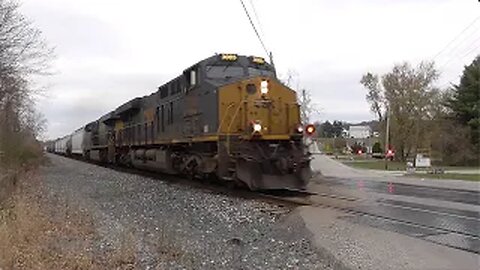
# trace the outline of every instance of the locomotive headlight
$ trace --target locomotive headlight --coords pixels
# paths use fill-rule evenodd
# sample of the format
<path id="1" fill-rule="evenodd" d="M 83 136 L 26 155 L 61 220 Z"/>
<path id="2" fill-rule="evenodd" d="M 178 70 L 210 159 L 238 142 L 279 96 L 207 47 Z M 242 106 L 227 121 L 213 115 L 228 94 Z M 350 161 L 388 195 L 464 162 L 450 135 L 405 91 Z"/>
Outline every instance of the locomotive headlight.
<path id="1" fill-rule="evenodd" d="M 304 128 L 300 125 L 298 127 L 297 125 L 296 132 L 300 134 L 304 132 Z"/>
<path id="2" fill-rule="evenodd" d="M 269 90 L 268 87 L 268 81 L 264 80 L 263 80 L 260 85 L 261 94 L 263 95 L 267 94 Z"/>
<path id="3" fill-rule="evenodd" d="M 261 132 L 262 128 L 261 124 L 259 123 L 253 123 L 252 127 L 254 132 Z"/>

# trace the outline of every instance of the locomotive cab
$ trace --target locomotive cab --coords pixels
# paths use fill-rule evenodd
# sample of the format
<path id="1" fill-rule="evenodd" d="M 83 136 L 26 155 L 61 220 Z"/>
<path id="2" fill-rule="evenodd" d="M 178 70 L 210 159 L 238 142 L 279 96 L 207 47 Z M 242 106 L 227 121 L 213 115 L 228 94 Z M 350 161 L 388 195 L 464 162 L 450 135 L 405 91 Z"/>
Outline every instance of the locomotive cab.
<path id="1" fill-rule="evenodd" d="M 258 76 L 271 77 L 276 78 L 276 73 L 274 67 L 266 62 L 263 58 L 253 56 L 247 57 L 234 54 L 222 54 L 208 60 L 207 60 L 201 65 L 204 75 L 203 77 L 207 83 L 217 84 L 223 84 L 241 79 Z"/>

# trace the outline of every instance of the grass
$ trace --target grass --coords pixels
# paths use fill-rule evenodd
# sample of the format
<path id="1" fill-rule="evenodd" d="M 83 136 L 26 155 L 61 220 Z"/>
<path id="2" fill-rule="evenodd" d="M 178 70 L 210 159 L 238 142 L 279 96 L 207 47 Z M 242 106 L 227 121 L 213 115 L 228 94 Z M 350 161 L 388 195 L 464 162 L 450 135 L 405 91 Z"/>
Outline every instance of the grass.
<path id="1" fill-rule="evenodd" d="M 447 172 L 443 174 L 416 173 L 410 176 L 421 178 L 438 179 L 451 179 L 473 181 L 480 181 L 480 174 L 476 173 L 467 174 L 465 173 L 451 173 Z M 373 160 L 366 160 L 344 161 L 343 163 L 352 167 L 362 169 L 385 170 L 385 161 L 372 159 Z M 393 162 L 388 161 L 388 171 L 406 171 L 406 162 L 391 161 Z M 446 167 L 441 167 L 447 170 L 458 170 L 456 171 L 479 169 L 475 167 L 454 167 L 448 166 Z"/>
<path id="2" fill-rule="evenodd" d="M 480 174 L 468 174 L 450 173 L 438 174 L 418 173 L 417 173 L 410 175 L 416 177 L 421 178 L 440 179 L 438 180 L 445 179 L 465 180 L 470 181 L 480 181 Z"/>
<path id="3" fill-rule="evenodd" d="M 373 160 L 351 161 L 345 161 L 344 164 L 348 165 L 355 168 L 365 169 L 380 170 L 385 170 L 385 162 L 382 158 L 382 160 L 377 160 L 373 159 Z M 387 162 L 388 166 L 388 170 L 391 171 L 404 171 L 406 170 L 406 166 L 405 162 L 391 161 Z"/>
<path id="4" fill-rule="evenodd" d="M 467 166 L 439 166 L 441 167 L 445 170 L 453 170 L 457 171 L 470 170 L 478 170 L 476 171 L 480 170 L 479 167 Z"/>

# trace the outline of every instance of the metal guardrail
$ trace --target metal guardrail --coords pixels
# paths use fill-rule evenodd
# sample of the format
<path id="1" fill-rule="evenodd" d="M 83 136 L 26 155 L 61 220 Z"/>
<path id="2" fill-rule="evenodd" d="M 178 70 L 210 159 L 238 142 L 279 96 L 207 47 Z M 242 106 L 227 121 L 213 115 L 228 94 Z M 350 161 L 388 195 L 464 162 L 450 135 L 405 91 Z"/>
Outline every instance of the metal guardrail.
<path id="1" fill-rule="evenodd" d="M 444 168 L 440 167 L 432 167 L 428 169 L 427 172 L 427 173 L 434 174 L 444 174 L 445 172 Z"/>

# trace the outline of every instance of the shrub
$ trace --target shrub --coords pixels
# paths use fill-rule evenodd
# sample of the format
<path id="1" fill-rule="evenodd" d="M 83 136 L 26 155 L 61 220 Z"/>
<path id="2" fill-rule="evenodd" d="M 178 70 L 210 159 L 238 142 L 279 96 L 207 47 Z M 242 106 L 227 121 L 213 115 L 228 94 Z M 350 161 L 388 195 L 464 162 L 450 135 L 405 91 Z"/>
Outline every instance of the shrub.
<path id="1" fill-rule="evenodd" d="M 366 147 L 357 143 L 355 143 L 355 144 L 351 146 L 352 153 L 356 154 L 357 153 L 360 151 L 363 153 L 366 153 L 367 149 Z"/>
<path id="2" fill-rule="evenodd" d="M 323 151 L 327 154 L 333 154 L 333 148 L 331 144 L 327 142 L 325 143 L 324 144 Z"/>
<path id="3" fill-rule="evenodd" d="M 336 152 L 342 152 L 346 147 L 347 143 L 345 138 L 337 137 L 338 138 L 334 138 L 334 148 Z"/>
<path id="4" fill-rule="evenodd" d="M 25 165 L 29 165 L 37 163 L 42 159 L 43 155 L 42 147 L 38 141 L 30 135 L 24 133 L 18 132 L 20 133 L 5 134 L 4 132 L 3 136 L 0 136 L 0 152 L 2 152 L 2 158 L 0 161 L 0 166 L 13 168 Z"/>
<path id="5" fill-rule="evenodd" d="M 372 148 L 372 153 L 383 153 L 383 152 L 380 142 L 375 142 L 375 143 Z"/>

